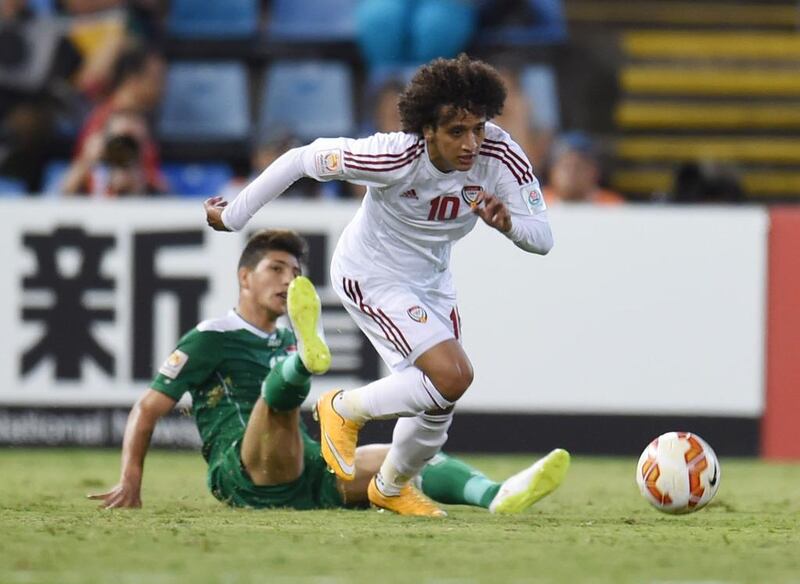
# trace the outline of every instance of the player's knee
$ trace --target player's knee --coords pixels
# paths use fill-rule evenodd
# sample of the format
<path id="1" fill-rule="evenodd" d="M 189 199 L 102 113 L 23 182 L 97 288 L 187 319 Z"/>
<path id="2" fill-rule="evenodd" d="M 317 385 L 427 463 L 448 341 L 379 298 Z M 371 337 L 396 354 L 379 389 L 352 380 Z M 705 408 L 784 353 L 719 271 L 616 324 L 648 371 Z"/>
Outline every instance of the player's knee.
<path id="1" fill-rule="evenodd" d="M 468 363 L 456 363 L 431 378 L 437 390 L 448 400 L 452 402 L 456 401 L 461 398 L 470 386 L 474 378 L 474 373 L 471 365 Z"/>

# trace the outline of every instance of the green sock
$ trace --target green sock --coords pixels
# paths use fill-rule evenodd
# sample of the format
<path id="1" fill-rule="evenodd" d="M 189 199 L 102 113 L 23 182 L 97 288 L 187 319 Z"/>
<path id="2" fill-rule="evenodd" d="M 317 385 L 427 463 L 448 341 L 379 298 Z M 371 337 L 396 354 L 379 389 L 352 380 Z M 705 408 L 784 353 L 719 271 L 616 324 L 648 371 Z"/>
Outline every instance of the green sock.
<path id="1" fill-rule="evenodd" d="M 311 375 L 304 366 L 298 354 L 294 354 L 277 364 L 270 372 L 262 384 L 261 393 L 263 399 L 270 408 L 280 411 L 289 411 L 300 406 L 308 395 L 311 385 Z"/>
<path id="2" fill-rule="evenodd" d="M 501 484 L 491 480 L 477 470 L 471 467 L 462 461 L 439 452 L 421 471 L 422 489 L 425 494 L 436 501 L 447 504 L 464 504 L 488 508 L 500 488 Z"/>

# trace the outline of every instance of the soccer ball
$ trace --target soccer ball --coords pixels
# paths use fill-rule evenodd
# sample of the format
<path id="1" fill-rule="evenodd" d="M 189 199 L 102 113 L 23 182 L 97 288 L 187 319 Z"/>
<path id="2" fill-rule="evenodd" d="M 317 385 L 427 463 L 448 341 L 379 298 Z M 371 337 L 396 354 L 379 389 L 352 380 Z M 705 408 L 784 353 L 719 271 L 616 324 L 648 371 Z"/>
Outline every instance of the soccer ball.
<path id="1" fill-rule="evenodd" d="M 636 472 L 636 481 L 645 499 L 658 510 L 672 514 L 682 514 L 696 511 L 708 504 L 717 492 L 720 482 L 720 465 L 712 448 L 701 438 L 695 434 L 684 432 L 668 432 L 654 439 L 645 449 L 639 459 Z"/>

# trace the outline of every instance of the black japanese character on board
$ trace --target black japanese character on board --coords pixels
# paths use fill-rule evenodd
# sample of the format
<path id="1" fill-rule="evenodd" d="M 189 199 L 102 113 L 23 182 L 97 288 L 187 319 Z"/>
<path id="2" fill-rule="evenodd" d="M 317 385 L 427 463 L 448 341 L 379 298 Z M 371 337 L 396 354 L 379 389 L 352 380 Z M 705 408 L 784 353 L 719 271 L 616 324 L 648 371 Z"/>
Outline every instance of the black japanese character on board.
<path id="1" fill-rule="evenodd" d="M 114 291 L 115 279 L 103 276 L 100 272 L 102 256 L 115 246 L 114 236 L 105 235 L 89 235 L 81 227 L 61 227 L 48 234 L 24 234 L 23 243 L 36 255 L 36 273 L 23 279 L 23 287 L 26 292 L 49 292 L 53 299 L 48 307 L 23 306 L 21 319 L 26 322 L 36 322 L 44 324 L 44 331 L 40 339 L 22 355 L 21 370 L 24 376 L 48 357 L 54 360 L 56 378 L 60 380 L 80 380 L 82 361 L 90 357 L 106 373 L 113 375 L 115 367 L 114 357 L 92 335 L 92 325 L 98 322 L 113 322 L 115 315 L 113 307 L 87 306 L 85 295 L 93 291 Z M 80 259 L 78 268 L 71 273 L 62 270 L 58 260 L 59 254 L 68 250 L 75 252 Z"/>

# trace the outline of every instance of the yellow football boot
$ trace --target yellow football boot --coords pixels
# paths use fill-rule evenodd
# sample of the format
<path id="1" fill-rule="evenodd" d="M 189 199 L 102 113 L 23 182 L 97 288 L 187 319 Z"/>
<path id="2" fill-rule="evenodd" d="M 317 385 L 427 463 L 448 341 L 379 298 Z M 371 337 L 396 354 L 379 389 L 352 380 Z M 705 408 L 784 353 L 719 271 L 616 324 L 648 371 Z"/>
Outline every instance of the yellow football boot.
<path id="1" fill-rule="evenodd" d="M 390 496 L 385 495 L 377 488 L 375 476 L 368 485 L 368 499 L 373 506 L 391 511 L 400 515 L 432 517 L 444 517 L 448 514 L 438 507 L 435 502 L 426 496 L 410 483 L 403 487 L 398 495 Z"/>
<path id="2" fill-rule="evenodd" d="M 320 423 L 321 443 L 321 453 L 326 463 L 341 480 L 352 481 L 355 477 L 355 454 L 359 430 L 363 425 L 345 418 L 337 413 L 333 406 L 333 400 L 343 390 L 332 390 L 323 394 L 318 400 L 314 408 L 314 418 Z"/>
<path id="3" fill-rule="evenodd" d="M 321 302 L 313 285 L 309 279 L 303 276 L 299 276 L 292 281 L 289 287 L 287 297 L 288 316 L 291 322 L 296 338 L 300 359 L 307 370 L 314 375 L 319 375 L 327 372 L 331 364 L 331 353 L 325 342 L 321 326 Z"/>

